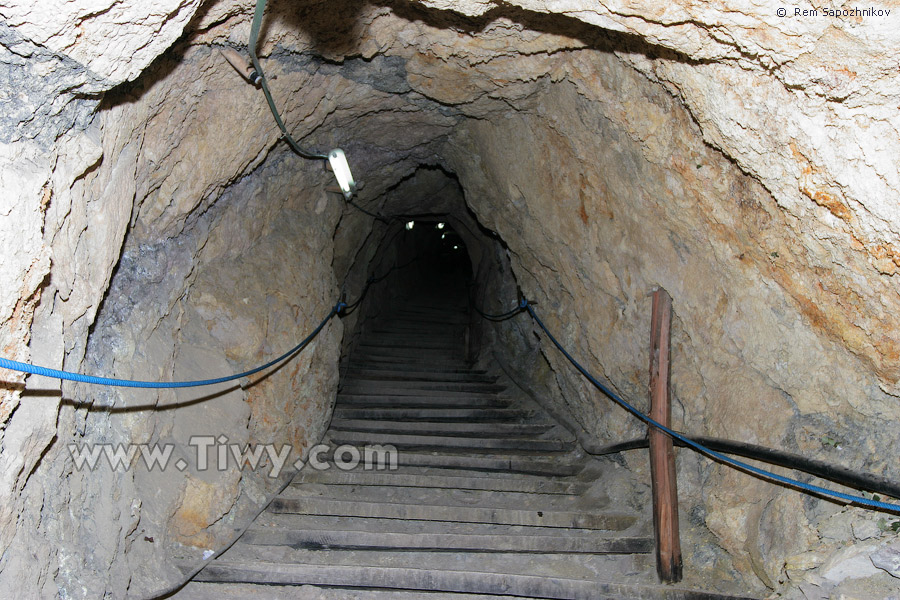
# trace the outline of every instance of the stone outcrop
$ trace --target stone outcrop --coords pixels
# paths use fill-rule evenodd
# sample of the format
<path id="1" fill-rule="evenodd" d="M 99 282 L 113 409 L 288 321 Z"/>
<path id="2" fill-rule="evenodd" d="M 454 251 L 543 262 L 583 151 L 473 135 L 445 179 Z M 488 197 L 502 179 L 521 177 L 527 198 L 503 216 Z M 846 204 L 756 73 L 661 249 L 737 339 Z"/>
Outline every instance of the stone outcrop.
<path id="1" fill-rule="evenodd" d="M 278 2 L 269 7 L 259 54 L 292 134 L 312 148 L 344 147 L 363 189 L 356 202 L 381 214 L 443 213 L 465 232 L 477 275 L 476 295 L 490 309 L 506 309 L 520 287 L 566 344 L 618 390 L 640 403 L 645 395 L 650 288 L 663 285 L 674 297 L 673 375 L 677 427 L 690 432 L 773 446 L 897 479 L 900 471 L 892 458 L 900 383 L 898 191 L 897 34 L 895 8 L 890 14 L 794 16 L 748 3 L 427 0 L 395 3 Z M 144 379 L 196 378 L 241 370 L 281 353 L 320 321 L 342 292 L 357 294 L 374 268 L 393 265 L 395 230 L 325 193 L 331 174 L 285 150 L 262 97 L 227 65 L 216 48 L 246 46 L 252 7 L 245 2 L 137 1 L 0 4 L 0 57 L 5 111 L 0 118 L 1 243 L 0 342 L 3 356 L 73 370 Z M 224 435 L 231 443 L 291 444 L 298 456 L 324 432 L 333 400 L 339 356 L 366 317 L 364 313 L 330 324 L 313 346 L 273 375 L 207 393 L 117 391 L 30 378 L 5 373 L 0 407 L 0 590 L 25 585 L 40 595 L 75 598 L 147 593 L 178 580 L 174 557 L 195 560 L 227 539 L 279 483 L 263 470 L 77 470 L 68 451 L 71 443 L 172 443 L 186 453 L 191 435 Z M 688 578 L 723 590 L 783 593 L 786 598 L 881 589 L 896 578 L 893 520 L 808 499 L 680 451 L 679 471 Z M 639 435 L 642 429 L 582 381 L 523 319 L 480 330 L 489 354 L 505 355 L 548 403 L 599 444 Z M 639 475 L 648 472 L 643 456 L 625 454 L 623 462 Z M 374 293 L 370 311 L 390 301 L 390 286 Z"/>

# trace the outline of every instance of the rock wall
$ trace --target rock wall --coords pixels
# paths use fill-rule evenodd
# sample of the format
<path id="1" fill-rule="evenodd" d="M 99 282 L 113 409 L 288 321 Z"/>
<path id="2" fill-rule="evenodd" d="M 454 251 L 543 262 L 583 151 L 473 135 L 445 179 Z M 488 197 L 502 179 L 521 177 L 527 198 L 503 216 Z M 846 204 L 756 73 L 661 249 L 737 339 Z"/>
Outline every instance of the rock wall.
<path id="1" fill-rule="evenodd" d="M 11 197 L 3 229 L 9 247 L 18 249 L 3 266 L 22 291 L 11 295 L 4 330 L 5 356 L 78 371 L 150 380 L 206 378 L 253 367 L 291 347 L 327 314 L 373 223 L 323 191 L 334 179 L 320 164 L 302 161 L 284 150 L 261 95 L 233 72 L 215 48 L 228 41 L 233 28 L 204 22 L 209 11 L 195 13 L 196 27 L 132 83 L 123 83 L 99 97 L 72 99 L 53 89 L 40 90 L 63 109 L 58 117 L 20 123 L 5 151 L 4 181 L 20 190 L 20 197 Z M 195 564 L 242 527 L 326 427 L 337 382 L 342 325 L 335 319 L 303 354 L 268 376 L 192 393 L 118 391 L 30 378 L 22 399 L 21 377 L 10 376 L 4 396 L 2 560 L 0 590 L 26 590 L 48 597 L 144 596 L 180 580 L 179 564 Z M 359 61 L 331 65 L 318 56 L 278 52 L 266 65 L 280 106 L 295 135 L 316 148 L 343 145 L 354 160 L 383 175 L 368 185 L 375 199 L 434 153 L 427 145 L 456 121 L 451 115 L 421 110 L 422 97 L 408 97 L 361 71 Z M 292 450 L 281 478 L 269 477 L 276 460 L 266 454 L 256 470 L 199 468 L 195 436 L 214 437 L 219 443 L 291 445 Z M 140 455 L 129 468 L 76 468 L 70 449 L 73 444 L 173 445 L 167 471 L 142 468 Z M 388 155 L 370 151 L 382 142 L 385 117 L 406 122 L 408 135 L 390 139 L 399 146 Z M 339 125 L 374 114 L 350 137 Z M 127 49 L 112 44 L 105 61 L 123 60 Z M 36 64 L 23 60 L 15 77 L 25 81 Z M 372 66 L 395 68 L 381 58 Z M 172 468 L 182 458 L 189 467 Z"/>
<path id="2" fill-rule="evenodd" d="M 673 360 L 677 426 L 690 432 L 770 445 L 890 477 L 900 476 L 892 454 L 898 385 L 897 204 L 896 15 L 798 16 L 743 3 L 620 3 L 470 0 L 375 3 L 333 1 L 275 2 L 269 7 L 260 51 L 279 106 L 294 136 L 313 148 L 344 147 L 363 189 L 356 202 L 381 213 L 449 213 L 468 233 L 485 308 L 504 309 L 521 288 L 564 342 L 621 392 L 640 403 L 645 394 L 650 289 L 662 284 L 676 300 Z M 1 241 L 7 250 L 0 267 L 6 285 L 0 293 L 0 346 L 3 356 L 56 367 L 150 379 L 196 377 L 238 370 L 278 353 L 319 321 L 342 290 L 352 298 L 375 268 L 391 262 L 391 228 L 323 193 L 332 176 L 286 152 L 260 95 L 225 64 L 216 48 L 246 45 L 252 5 L 230 1 L 130 3 L 0 3 L 0 66 L 7 109 L 0 120 Z M 117 392 L 5 374 L 0 409 L 0 587 L 71 598 L 141 594 L 176 579 L 175 557 L 195 558 L 224 540 L 277 483 L 259 471 L 79 471 L 70 460 L 69 443 L 176 443 L 181 450 L 192 434 L 222 434 L 234 442 L 291 443 L 300 454 L 323 431 L 336 381 L 343 326 L 336 320 L 313 347 L 267 379 L 247 381 L 204 403 L 187 394 Z M 678 469 L 689 581 L 726 590 L 819 595 L 888 589 L 893 520 L 805 498 L 680 452 Z M 641 434 L 641 429 L 582 382 L 524 319 L 481 331 L 490 351 L 513 356 L 538 393 L 598 444 Z M 621 458 L 639 476 L 648 470 L 641 454 Z M 375 310 L 390 301 L 391 286 L 371 303 Z M 364 321 L 346 321 L 348 334 Z"/>
<path id="3" fill-rule="evenodd" d="M 898 467 L 890 457 L 896 413 L 896 377 L 885 370 L 890 335 L 867 320 L 899 299 L 892 276 L 814 196 L 804 204 L 784 199 L 784 189 L 735 167 L 743 157 L 725 154 L 708 143 L 707 124 L 671 86 L 660 87 L 645 66 L 672 63 L 660 50 L 639 46 L 625 59 L 578 49 L 546 61 L 547 79 L 560 81 L 516 104 L 516 114 L 464 124 L 445 151 L 483 225 L 497 231 L 508 245 L 516 281 L 567 346 L 630 399 L 646 398 L 650 289 L 660 284 L 675 297 L 676 327 L 673 341 L 676 426 L 683 430 L 782 448 L 897 479 Z M 882 568 L 859 570 L 860 581 L 845 564 L 894 550 L 890 519 L 809 500 L 682 452 L 679 468 L 688 579 L 698 585 L 717 583 L 722 590 L 816 594 L 891 590 L 897 581 Z M 500 347 L 524 356 L 538 386 L 549 379 L 563 392 L 556 397 L 595 439 L 611 442 L 634 436 L 641 429 L 581 380 L 548 343 L 536 357 L 519 325 L 510 327 Z M 785 129 L 744 126 L 759 147 Z M 636 472 L 647 472 L 643 457 L 625 456 Z M 858 133 L 841 143 L 865 145 L 864 135 Z M 852 533 L 852 523 L 867 533 Z"/>
<path id="4" fill-rule="evenodd" d="M 326 172 L 292 169 L 284 152 L 263 162 L 276 140 L 262 118 L 228 122 L 227 110 L 256 110 L 238 83 L 209 67 L 215 53 L 189 50 L 165 60 L 136 85 L 108 95 L 87 131 L 74 134 L 90 152 L 75 184 L 65 185 L 48 201 L 44 236 L 55 259 L 32 328 L 32 349 L 42 363 L 77 370 L 150 380 L 207 378 L 253 367 L 292 346 L 328 313 L 337 296 L 331 269 L 332 233 L 341 213 L 336 203 L 319 206 L 320 219 L 305 218 L 320 203 Z M 147 593 L 181 577 L 172 560 L 196 561 L 205 550 L 218 547 L 279 482 L 266 458 L 256 471 L 199 469 L 192 436 L 225 436 L 231 444 L 290 444 L 293 449 L 288 468 L 321 436 L 333 397 L 341 327 L 335 320 L 301 357 L 266 378 L 252 378 L 241 385 L 174 393 L 67 386 L 30 382 L 28 396 L 7 424 L 7 434 L 30 429 L 28 443 L 41 444 L 8 511 L 18 510 L 19 526 L 5 539 L 4 590 L 17 588 L 36 555 L 43 570 L 40 582 L 48 596 L 88 597 Z M 69 450 L 71 444 L 174 444 L 175 452 L 166 471 L 144 469 L 139 459 L 131 469 L 76 469 Z M 192 468 L 183 471 L 171 465 L 183 457 Z"/>
<path id="5" fill-rule="evenodd" d="M 526 296 L 539 302 L 538 311 L 565 344 L 626 397 L 645 407 L 649 340 L 650 290 L 660 284 L 674 296 L 676 321 L 673 339 L 673 377 L 676 429 L 788 449 L 866 471 L 898 476 L 896 466 L 888 459 L 892 436 L 879 418 L 855 406 L 891 405 L 864 361 L 825 337 L 767 272 L 782 256 L 758 244 L 784 236 L 774 247 L 792 246 L 796 241 L 775 205 L 763 188 L 702 143 L 689 119 L 655 91 L 638 74 L 614 60 L 603 64 L 592 57 L 593 81 L 602 81 L 640 106 L 647 128 L 659 127 L 655 135 L 637 138 L 611 116 L 597 114 L 610 108 L 575 83 L 556 84 L 538 99 L 543 115 L 479 123 L 462 130 L 460 146 L 485 148 L 476 165 L 464 152 L 455 164 L 481 221 L 507 241 L 515 277 Z M 800 497 L 680 451 L 679 477 L 687 552 L 686 574 L 697 584 L 734 581 L 732 590 L 776 588 L 786 558 L 819 543 L 818 523 L 839 509 L 803 501 Z M 516 361 L 529 366 L 538 383 L 548 378 L 563 392 L 557 398 L 595 440 L 608 443 L 640 436 L 641 428 L 583 381 L 547 342 L 538 357 L 528 347 L 530 325 L 515 324 L 500 343 L 502 350 L 531 358 Z M 539 168 L 544 156 L 522 156 L 521 148 L 552 148 L 560 163 L 549 173 Z M 642 453 L 624 456 L 635 472 L 648 474 Z M 508 291 L 504 302 L 493 302 L 498 309 L 516 302 Z M 709 552 L 712 540 L 729 554 Z M 657 106 L 662 120 L 646 118 Z M 759 257 L 765 269 L 754 268 L 752 256 Z"/>

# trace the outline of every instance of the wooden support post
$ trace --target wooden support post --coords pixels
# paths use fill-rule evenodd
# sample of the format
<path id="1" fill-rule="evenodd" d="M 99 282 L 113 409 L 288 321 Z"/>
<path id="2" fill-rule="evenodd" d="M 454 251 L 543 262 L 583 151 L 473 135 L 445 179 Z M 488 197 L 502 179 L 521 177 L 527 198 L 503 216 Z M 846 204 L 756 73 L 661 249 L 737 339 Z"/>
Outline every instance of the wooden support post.
<path id="1" fill-rule="evenodd" d="M 674 583 L 682 580 L 682 559 L 679 534 L 677 489 L 674 449 L 672 439 L 651 426 L 649 433 L 654 525 L 657 547 L 657 571 L 661 582 Z M 650 417 L 667 427 L 671 427 L 670 370 L 670 333 L 672 317 L 672 299 L 663 288 L 658 288 L 653 292 L 652 301 L 650 370 Z"/>

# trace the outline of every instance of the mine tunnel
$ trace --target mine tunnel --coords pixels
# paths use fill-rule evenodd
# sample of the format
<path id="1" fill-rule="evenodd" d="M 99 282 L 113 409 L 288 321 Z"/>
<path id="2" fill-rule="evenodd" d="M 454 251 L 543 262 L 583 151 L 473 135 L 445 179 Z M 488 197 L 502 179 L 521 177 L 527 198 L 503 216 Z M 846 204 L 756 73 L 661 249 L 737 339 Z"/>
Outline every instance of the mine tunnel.
<path id="1" fill-rule="evenodd" d="M 900 363 L 898 197 L 897 31 L 890 8 L 818 9 L 818 16 L 755 5 L 465 0 L 181 0 L 66 2 L 27 0 L 0 6 L 2 289 L 0 293 L 0 596 L 7 598 L 284 598 L 345 599 L 622 598 L 889 598 L 897 595 Z"/>

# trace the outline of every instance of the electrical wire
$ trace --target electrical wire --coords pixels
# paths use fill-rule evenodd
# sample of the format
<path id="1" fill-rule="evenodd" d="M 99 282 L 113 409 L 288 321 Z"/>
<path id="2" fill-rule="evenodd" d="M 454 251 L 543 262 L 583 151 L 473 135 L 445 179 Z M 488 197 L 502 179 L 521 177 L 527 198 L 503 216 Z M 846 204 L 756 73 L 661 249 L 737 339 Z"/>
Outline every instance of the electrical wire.
<path id="1" fill-rule="evenodd" d="M 556 338 L 550 332 L 527 301 L 522 299 L 519 306 L 526 308 L 534 320 L 560 352 L 568 359 L 570 363 L 598 389 L 638 419 L 670 436 L 696 451 L 740 470 L 754 474 L 765 479 L 779 483 L 807 492 L 883 511 L 900 512 L 900 504 L 883 502 L 861 496 L 848 494 L 809 484 L 759 468 L 717 452 L 665 426 L 639 410 L 604 385 L 569 354 Z"/>
<path id="2" fill-rule="evenodd" d="M 329 155 L 305 149 L 290 135 L 280 115 L 269 88 L 267 79 L 261 66 L 256 49 L 266 4 L 266 0 L 257 0 L 255 11 L 252 23 L 248 48 L 252 64 L 260 78 L 260 85 L 274 119 L 280 130 L 283 138 L 297 154 L 306 159 L 327 159 Z"/>
<path id="3" fill-rule="evenodd" d="M 660 431 L 689 448 L 738 470 L 753 474 L 771 482 L 779 483 L 807 493 L 862 506 L 866 508 L 895 513 L 900 513 L 900 504 L 884 502 L 870 498 L 841 492 L 806 483 L 765 470 L 732 458 L 714 450 L 660 423 L 638 409 L 603 384 L 569 353 L 549 330 L 526 299 L 522 299 L 517 308 L 504 314 L 509 315 L 527 310 L 534 321 L 554 345 L 575 368 L 582 375 L 594 386 L 613 401 L 635 417 L 650 426 Z"/>

